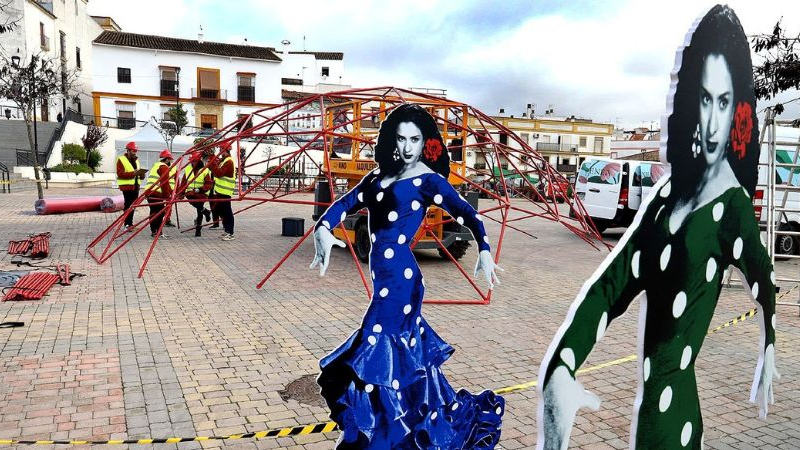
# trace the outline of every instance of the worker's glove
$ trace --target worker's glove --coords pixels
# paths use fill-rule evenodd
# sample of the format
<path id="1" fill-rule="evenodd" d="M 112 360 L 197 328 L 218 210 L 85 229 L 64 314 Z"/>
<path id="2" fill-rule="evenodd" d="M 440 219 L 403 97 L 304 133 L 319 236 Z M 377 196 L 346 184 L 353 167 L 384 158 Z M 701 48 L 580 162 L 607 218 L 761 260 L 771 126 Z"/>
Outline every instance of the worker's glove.
<path id="1" fill-rule="evenodd" d="M 493 289 L 495 284 L 500 285 L 500 280 L 496 274 L 496 270 L 505 271 L 500 266 L 496 264 L 489 250 L 482 250 L 479 254 L 478 260 L 477 260 L 474 272 L 474 277 L 478 278 L 479 272 L 482 271 L 490 290 Z"/>
<path id="2" fill-rule="evenodd" d="M 309 268 L 313 268 L 319 265 L 319 275 L 324 276 L 326 270 L 329 262 L 331 249 L 334 245 L 345 248 L 346 244 L 342 241 L 334 237 L 330 230 L 324 226 L 320 226 L 314 233 L 315 256 Z"/>

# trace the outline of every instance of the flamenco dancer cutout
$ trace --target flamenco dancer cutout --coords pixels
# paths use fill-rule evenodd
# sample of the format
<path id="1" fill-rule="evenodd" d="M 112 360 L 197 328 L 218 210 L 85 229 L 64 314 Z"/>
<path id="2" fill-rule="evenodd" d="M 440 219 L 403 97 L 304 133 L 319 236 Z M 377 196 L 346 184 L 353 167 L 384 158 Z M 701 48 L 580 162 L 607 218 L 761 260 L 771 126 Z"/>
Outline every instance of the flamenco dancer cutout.
<path id="1" fill-rule="evenodd" d="M 365 176 L 356 187 L 332 204 L 318 222 L 314 231 L 316 254 L 311 267 L 319 266 L 320 276 L 324 275 L 333 245 L 346 246 L 330 233 L 347 215 L 365 208 L 369 211 L 369 228 L 371 232 L 370 273 L 374 284 L 373 297 L 359 328 L 339 347 L 320 361 L 321 371 L 318 381 L 331 412 L 330 416 L 342 431 L 337 449 L 493 449 L 499 439 L 504 400 L 487 390 L 475 396 L 464 390 L 455 393 L 439 368 L 455 350 L 438 336 L 421 314 L 425 281 L 409 246 L 430 205 L 441 206 L 472 232 L 479 246 L 479 255 L 474 274 L 483 273 L 490 289 L 498 281 L 495 270 L 502 270 L 494 262 L 480 215 L 448 183 L 449 155 L 433 118 L 419 106 L 405 104 L 394 109 L 381 125 L 376 148 L 377 168 Z"/>
<path id="2" fill-rule="evenodd" d="M 732 265 L 740 271 L 746 288 L 758 306 L 761 327 L 760 352 L 750 400 L 759 404 L 761 418 L 766 416 L 768 405 L 773 403 L 772 378 L 779 378 L 774 362 L 775 320 L 774 270 L 761 240 L 751 201 L 757 179 L 759 148 L 750 54 L 746 37 L 735 13 L 725 5 L 712 8 L 691 30 L 683 47 L 679 50 L 673 75 L 666 147 L 662 144 L 662 157 L 672 164 L 672 176 L 662 178 L 620 242 L 582 288 L 546 354 L 539 374 L 538 449 L 565 449 L 577 410 L 583 406 L 598 409 L 601 399 L 583 389 L 574 376 L 611 321 L 622 314 L 642 291 L 639 323 L 639 381 L 632 422 L 631 449 L 701 449 L 703 430 L 694 367 L 721 291 L 724 269 Z"/>

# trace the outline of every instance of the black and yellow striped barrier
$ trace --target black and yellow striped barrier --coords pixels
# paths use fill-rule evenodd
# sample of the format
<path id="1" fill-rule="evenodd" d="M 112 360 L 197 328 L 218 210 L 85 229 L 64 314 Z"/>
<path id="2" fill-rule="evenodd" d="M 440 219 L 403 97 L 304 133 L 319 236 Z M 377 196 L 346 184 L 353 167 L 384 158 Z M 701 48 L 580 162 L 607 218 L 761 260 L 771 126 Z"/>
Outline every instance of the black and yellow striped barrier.
<path id="1" fill-rule="evenodd" d="M 274 437 L 294 436 L 321 433 L 327 433 L 335 430 L 337 426 L 334 422 L 326 422 L 294 427 L 290 427 L 250 433 L 225 436 L 208 436 L 159 438 L 97 441 L 75 440 L 0 440 L 0 445 L 114 445 L 137 444 L 154 444 L 228 440 L 251 439 L 260 439 Z"/>
<path id="2" fill-rule="evenodd" d="M 757 309 L 751 309 L 745 313 L 717 327 L 713 329 L 708 332 L 709 335 L 719 331 L 723 329 L 734 325 L 756 315 L 757 313 Z"/>
<path id="3" fill-rule="evenodd" d="M 176 443 L 187 442 L 218 441 L 249 439 L 260 439 L 277 437 L 296 436 L 331 432 L 337 430 L 337 424 L 333 422 L 321 422 L 301 426 L 281 428 L 257 432 L 224 436 L 209 436 L 158 438 L 96 441 L 78 440 L 6 440 L 0 439 L 0 445 L 119 445 Z M 630 355 L 625 357 L 577 370 L 578 375 L 637 360 L 637 355 Z M 753 309 L 709 331 L 708 335 L 720 330 L 737 324 L 757 314 L 757 309 Z M 537 386 L 537 380 L 494 390 L 495 393 L 501 395 L 529 389 Z"/>

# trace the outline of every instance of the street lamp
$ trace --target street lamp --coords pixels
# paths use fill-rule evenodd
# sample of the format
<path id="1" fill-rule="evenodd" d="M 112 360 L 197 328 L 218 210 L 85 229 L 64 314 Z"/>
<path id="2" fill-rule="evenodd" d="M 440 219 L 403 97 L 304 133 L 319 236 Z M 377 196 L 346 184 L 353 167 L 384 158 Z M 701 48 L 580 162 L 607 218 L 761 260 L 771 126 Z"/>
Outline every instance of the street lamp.
<path id="1" fill-rule="evenodd" d="M 12 66 L 15 68 L 18 68 L 19 66 L 20 61 L 20 57 L 16 55 L 15 55 L 11 57 L 12 62 Z"/>
<path id="2" fill-rule="evenodd" d="M 175 120 L 176 132 L 175 130 L 176 136 L 179 132 L 177 120 L 179 113 L 180 104 L 179 99 L 179 76 L 181 71 L 181 67 L 176 67 L 176 104 L 175 117 L 173 117 L 174 122 Z"/>

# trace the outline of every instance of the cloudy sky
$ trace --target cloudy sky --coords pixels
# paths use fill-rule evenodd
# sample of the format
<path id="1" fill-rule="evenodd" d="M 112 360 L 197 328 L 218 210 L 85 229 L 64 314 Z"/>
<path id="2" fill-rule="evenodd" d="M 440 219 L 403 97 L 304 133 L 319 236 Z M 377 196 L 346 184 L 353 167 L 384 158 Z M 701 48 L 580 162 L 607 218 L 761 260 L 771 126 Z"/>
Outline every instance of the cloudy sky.
<path id="1" fill-rule="evenodd" d="M 716 2 L 703 0 L 591 0 L 571 1 L 553 0 L 453 1 L 439 0 L 373 1 L 141 0 L 132 3 L 115 0 L 92 0 L 89 5 L 90 14 L 112 16 L 125 31 L 195 39 L 202 24 L 206 40 L 240 43 L 246 38 L 250 44 L 279 47 L 282 40 L 289 39 L 294 50 L 307 50 L 345 52 L 346 79 L 342 81 L 356 87 L 384 86 L 446 88 L 449 97 L 475 106 L 490 114 L 504 107 L 507 113 L 520 114 L 528 103 L 534 103 L 538 113 L 553 104 L 557 115 L 574 115 L 625 126 L 658 125 L 665 103 L 675 52 L 693 21 Z M 800 11 L 795 0 L 730 0 L 748 34 L 767 33 L 782 16 L 785 28 L 800 32 Z M 793 105 L 787 114 L 800 115 L 800 107 Z"/>

